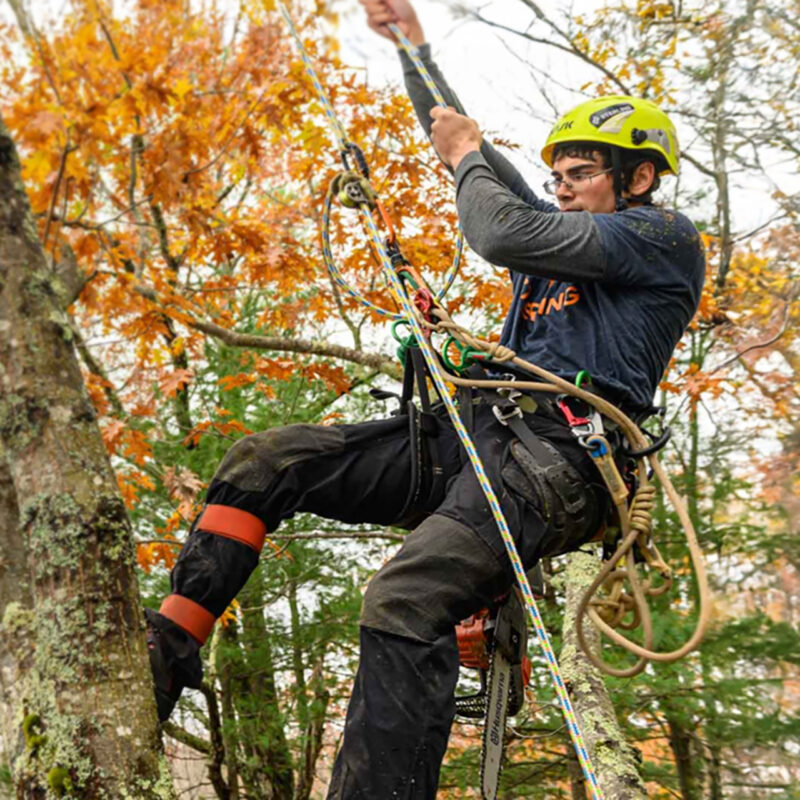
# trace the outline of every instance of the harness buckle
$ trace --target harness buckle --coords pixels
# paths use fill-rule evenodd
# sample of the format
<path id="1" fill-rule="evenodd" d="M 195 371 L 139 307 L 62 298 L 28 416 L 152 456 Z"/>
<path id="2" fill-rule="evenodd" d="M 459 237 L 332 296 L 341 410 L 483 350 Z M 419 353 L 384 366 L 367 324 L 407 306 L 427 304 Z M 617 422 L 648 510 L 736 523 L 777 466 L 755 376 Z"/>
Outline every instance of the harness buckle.
<path id="1" fill-rule="evenodd" d="M 497 393 L 503 397 L 503 401 L 493 404 L 493 412 L 498 421 L 503 425 L 508 426 L 508 420 L 514 417 L 523 417 L 523 411 L 516 401 L 523 393 L 519 390 L 512 387 L 501 387 L 496 389 Z M 517 378 L 512 374 L 508 373 L 500 376 L 501 380 L 513 381 Z"/>
<path id="2" fill-rule="evenodd" d="M 522 417 L 523 415 L 522 409 L 509 397 L 507 404 L 494 404 L 492 408 L 494 415 L 501 424 L 508 426 L 509 420 L 515 417 Z"/>

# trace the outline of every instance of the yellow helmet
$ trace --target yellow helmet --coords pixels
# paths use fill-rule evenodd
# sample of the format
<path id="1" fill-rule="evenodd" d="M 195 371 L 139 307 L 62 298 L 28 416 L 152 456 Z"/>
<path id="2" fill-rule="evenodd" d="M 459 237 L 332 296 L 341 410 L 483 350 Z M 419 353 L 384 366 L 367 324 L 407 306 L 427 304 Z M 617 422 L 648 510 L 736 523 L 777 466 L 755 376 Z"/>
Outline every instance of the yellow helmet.
<path id="1" fill-rule="evenodd" d="M 551 130 L 541 154 L 543 160 L 551 168 L 553 164 L 553 153 L 556 146 L 569 142 L 595 142 L 634 151 L 654 151 L 663 156 L 664 163 L 659 170 L 659 175 L 678 174 L 679 148 L 676 130 L 668 116 L 653 103 L 647 100 L 630 96 L 616 95 L 597 98 L 578 105 L 558 120 Z"/>

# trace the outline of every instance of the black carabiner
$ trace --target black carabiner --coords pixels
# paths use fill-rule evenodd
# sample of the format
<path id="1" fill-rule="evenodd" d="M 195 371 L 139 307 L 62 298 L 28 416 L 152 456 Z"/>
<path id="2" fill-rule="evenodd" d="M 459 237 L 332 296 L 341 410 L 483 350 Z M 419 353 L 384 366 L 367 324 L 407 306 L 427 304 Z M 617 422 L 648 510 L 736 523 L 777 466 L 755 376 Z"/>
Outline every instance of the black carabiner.
<path id="1" fill-rule="evenodd" d="M 369 168 L 364 155 L 359 146 L 351 142 L 347 142 L 345 148 L 340 154 L 342 162 L 347 170 L 351 169 L 347 158 L 352 155 L 355 160 L 357 169 L 361 176 L 367 179 L 370 177 Z"/>
<path id="2" fill-rule="evenodd" d="M 654 440 L 652 445 L 641 450 L 631 450 L 621 444 L 621 451 L 626 457 L 637 459 L 646 457 L 655 453 L 662 449 L 667 443 L 671 437 L 671 428 L 666 426 L 658 438 Z M 641 431 L 652 439 L 655 435 L 646 430 Z"/>

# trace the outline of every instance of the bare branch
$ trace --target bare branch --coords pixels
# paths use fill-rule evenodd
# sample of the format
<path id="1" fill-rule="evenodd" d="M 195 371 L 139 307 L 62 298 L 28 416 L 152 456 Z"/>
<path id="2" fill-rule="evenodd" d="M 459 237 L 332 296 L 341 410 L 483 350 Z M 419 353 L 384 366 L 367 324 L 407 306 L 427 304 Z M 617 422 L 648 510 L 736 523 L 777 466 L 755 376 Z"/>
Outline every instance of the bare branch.
<path id="1" fill-rule="evenodd" d="M 212 755 L 212 748 L 211 743 L 191 733 L 183 728 L 172 722 L 167 721 L 162 724 L 162 730 L 165 734 L 179 742 L 186 745 L 192 749 L 205 755 Z"/>
<path id="2" fill-rule="evenodd" d="M 217 338 L 229 345 L 239 347 L 300 353 L 337 358 L 372 368 L 392 377 L 399 378 L 400 370 L 396 362 L 389 356 L 378 353 L 367 353 L 354 349 L 326 342 L 314 342 L 307 340 L 235 332 L 211 322 L 194 318 L 184 319 L 187 325 Z"/>
<path id="3" fill-rule="evenodd" d="M 708 374 L 713 374 L 742 358 L 747 353 L 752 351 L 770 346 L 779 340 L 787 331 L 790 318 L 790 313 L 792 305 L 792 300 L 786 303 L 784 310 L 784 316 L 781 327 L 777 333 L 765 341 L 753 344 L 743 349 L 710 370 Z"/>
<path id="4" fill-rule="evenodd" d="M 302 540 L 320 540 L 371 539 L 401 541 L 405 539 L 405 535 L 382 531 L 319 531 L 307 533 L 270 533 L 268 539 L 288 542 Z M 135 545 L 156 544 L 166 544 L 182 548 L 184 542 L 176 539 L 153 538 L 155 539 L 136 540 Z"/>
<path id="5" fill-rule="evenodd" d="M 500 29 L 534 43 L 546 45 L 573 55 L 599 71 L 625 94 L 632 94 L 631 89 L 614 73 L 577 46 L 572 38 L 547 17 L 536 4 L 529 0 L 519 0 L 533 11 L 537 17 L 568 44 L 562 44 L 549 39 L 534 36 L 524 31 L 495 22 L 483 16 L 479 11 L 471 9 L 465 9 L 467 14 L 477 20 L 491 27 Z"/>
<path id="6" fill-rule="evenodd" d="M 75 146 L 71 146 L 68 139 L 62 151 L 58 171 L 51 198 L 48 214 L 42 239 L 42 249 L 46 251 L 46 246 L 52 221 L 54 217 L 55 204 L 56 204 L 68 157 L 70 153 L 77 149 Z"/>

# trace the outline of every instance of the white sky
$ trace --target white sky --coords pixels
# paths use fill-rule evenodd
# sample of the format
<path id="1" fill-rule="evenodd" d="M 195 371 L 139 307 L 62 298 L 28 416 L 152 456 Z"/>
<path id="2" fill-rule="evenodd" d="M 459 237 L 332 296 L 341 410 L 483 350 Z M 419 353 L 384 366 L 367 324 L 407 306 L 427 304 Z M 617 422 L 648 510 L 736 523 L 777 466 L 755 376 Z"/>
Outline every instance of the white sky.
<path id="1" fill-rule="evenodd" d="M 574 57 L 550 47 L 533 44 L 480 23 L 457 17 L 453 10 L 458 4 L 452 0 L 419 0 L 415 5 L 435 59 L 467 110 L 484 130 L 520 144 L 521 149 L 508 154 L 531 186 L 537 193 L 549 173 L 539 157 L 539 150 L 554 119 L 551 111 L 543 102 L 530 74 L 529 63 L 548 73 L 562 86 L 577 89 L 589 80 L 597 79 L 599 73 Z M 339 33 L 344 61 L 353 67 L 366 69 L 371 83 L 392 83 L 402 87 L 402 77 L 393 44 L 367 29 L 362 9 L 351 0 L 344 0 L 340 7 L 343 11 Z M 769 197 L 774 185 L 761 176 L 732 175 L 734 228 L 738 231 L 749 231 L 766 222 L 776 209 Z M 475 0 L 465 0 L 464 4 L 480 9 L 482 15 L 514 28 L 523 29 L 532 23 L 534 16 L 519 0 L 491 0 L 482 4 Z M 767 170 L 785 193 L 800 192 L 800 176 L 792 165 L 777 165 Z M 573 14 L 589 14 L 600 5 L 593 0 L 551 0 L 543 4 L 544 11 L 554 17 L 558 9 L 569 8 Z M 578 95 L 560 88 L 554 82 L 551 92 L 562 113 L 581 100 Z M 684 161 L 682 180 L 693 186 L 698 174 Z M 713 195 L 709 197 L 701 209 L 691 209 L 708 218 L 713 215 Z M 676 120 L 683 146 L 690 144 L 693 134 Z M 674 189 L 673 178 L 666 178 L 661 197 L 668 198 Z M 535 35 L 547 37 L 547 30 L 540 22 L 530 30 Z M 534 105 L 546 122 L 532 115 L 529 103 Z M 706 154 L 693 152 L 701 160 L 706 160 Z M 763 162 L 769 166 L 771 160 L 767 154 Z"/>
<path id="2" fill-rule="evenodd" d="M 553 120 L 552 112 L 542 101 L 531 76 L 528 62 L 547 73 L 562 86 L 577 88 L 598 74 L 574 57 L 457 16 L 455 0 L 418 0 L 415 5 L 435 58 L 466 108 L 488 134 L 497 134 L 520 145 L 520 149 L 508 154 L 534 190 L 538 192 L 548 173 L 537 155 Z M 343 61 L 354 68 L 366 70 L 370 83 L 403 85 L 394 45 L 367 29 L 362 8 L 353 0 L 332 0 L 342 15 L 338 33 L 341 40 Z M 775 210 L 770 198 L 771 184 L 761 176 L 737 175 L 733 177 L 734 228 L 738 231 L 752 230 L 767 221 Z M 465 6 L 478 7 L 483 15 L 511 27 L 524 28 L 535 18 L 520 0 L 464 0 Z M 548 15 L 556 15 L 559 9 L 569 8 L 572 14 L 589 14 L 600 5 L 596 0 L 550 0 L 542 5 Z M 68 0 L 23 0 L 35 19 L 62 15 L 68 7 Z M 794 168 L 776 166 L 771 170 L 774 179 L 786 193 L 800 192 L 800 176 Z M 553 96 L 562 112 L 578 102 L 578 96 L 552 84 Z M 710 195 L 702 209 L 692 209 L 694 218 L 712 216 L 714 199 Z M 0 21 L 13 21 L 7 0 L 0 0 Z M 692 185 L 697 176 L 684 162 L 683 180 Z M 662 197 L 668 199 L 674 186 L 671 177 L 665 180 Z M 535 35 L 547 36 L 546 29 L 540 22 L 531 29 Z M 680 129 L 682 143 L 686 146 L 692 138 L 690 130 Z M 129 0 L 117 0 L 116 7 L 125 6 Z M 529 104 L 533 105 L 540 118 L 536 119 Z M 233 8 L 240 4 L 229 0 Z M 703 160 L 703 153 L 694 153 Z"/>

